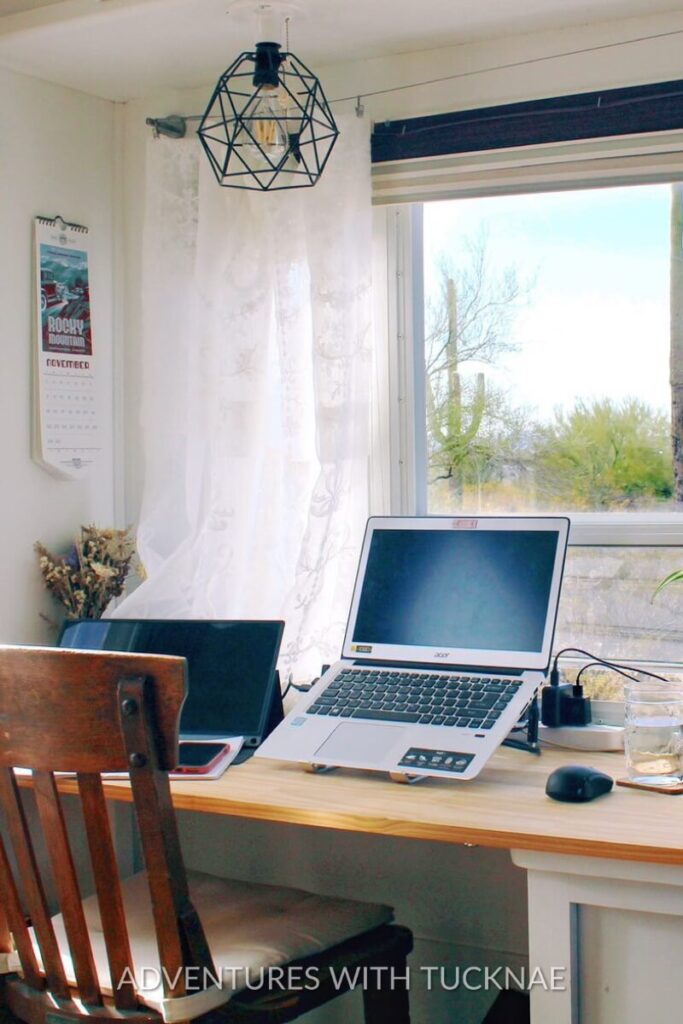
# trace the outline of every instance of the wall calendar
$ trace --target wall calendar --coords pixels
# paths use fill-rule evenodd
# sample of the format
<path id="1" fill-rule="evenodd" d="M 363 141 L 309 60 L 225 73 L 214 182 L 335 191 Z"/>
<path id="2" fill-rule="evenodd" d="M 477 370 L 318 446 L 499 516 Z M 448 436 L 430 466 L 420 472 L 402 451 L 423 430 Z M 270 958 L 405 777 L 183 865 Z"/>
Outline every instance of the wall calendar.
<path id="1" fill-rule="evenodd" d="M 78 479 L 87 474 L 102 453 L 102 426 L 97 387 L 95 341 L 92 330 L 87 228 L 66 222 L 59 215 L 54 219 L 35 217 L 35 286 L 36 308 L 34 339 L 34 421 L 33 438 L 34 458 L 49 471 L 63 478 Z"/>

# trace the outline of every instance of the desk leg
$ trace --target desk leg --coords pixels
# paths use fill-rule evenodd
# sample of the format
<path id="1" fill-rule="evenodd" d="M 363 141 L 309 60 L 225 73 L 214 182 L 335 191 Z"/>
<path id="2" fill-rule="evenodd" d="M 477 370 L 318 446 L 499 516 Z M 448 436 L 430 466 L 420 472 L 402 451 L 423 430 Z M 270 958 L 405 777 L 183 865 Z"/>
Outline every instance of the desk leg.
<path id="1" fill-rule="evenodd" d="M 528 871 L 529 931 L 529 977 L 532 1024 L 578 1024 L 578 1006 L 577 907 L 572 901 L 566 881 L 563 876 L 535 871 Z"/>

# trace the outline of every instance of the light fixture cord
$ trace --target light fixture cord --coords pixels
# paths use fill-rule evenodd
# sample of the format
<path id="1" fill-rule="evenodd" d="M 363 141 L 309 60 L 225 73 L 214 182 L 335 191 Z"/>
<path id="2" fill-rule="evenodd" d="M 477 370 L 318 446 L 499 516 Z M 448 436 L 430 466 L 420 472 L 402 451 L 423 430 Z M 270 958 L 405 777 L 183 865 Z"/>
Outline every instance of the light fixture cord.
<path id="1" fill-rule="evenodd" d="M 281 93 L 285 98 L 286 108 L 285 113 L 289 112 L 289 91 L 286 84 L 286 79 L 290 47 L 289 26 L 290 28 L 290 16 L 286 15 L 284 20 L 285 26 L 285 58 L 282 64 L 282 70 L 281 75 L 283 88 Z"/>

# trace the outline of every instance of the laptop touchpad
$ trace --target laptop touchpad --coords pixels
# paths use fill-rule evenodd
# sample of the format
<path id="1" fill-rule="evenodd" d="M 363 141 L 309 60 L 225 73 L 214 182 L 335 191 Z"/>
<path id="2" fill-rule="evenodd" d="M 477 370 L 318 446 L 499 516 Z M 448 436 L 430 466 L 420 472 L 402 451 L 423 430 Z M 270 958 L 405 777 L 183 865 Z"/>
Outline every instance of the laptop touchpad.
<path id="1" fill-rule="evenodd" d="M 347 763 L 352 762 L 366 767 L 383 762 L 386 755 L 399 741 L 407 730 L 401 726 L 366 724 L 356 722 L 340 724 L 316 752 L 315 756 L 323 757 L 326 761 Z"/>

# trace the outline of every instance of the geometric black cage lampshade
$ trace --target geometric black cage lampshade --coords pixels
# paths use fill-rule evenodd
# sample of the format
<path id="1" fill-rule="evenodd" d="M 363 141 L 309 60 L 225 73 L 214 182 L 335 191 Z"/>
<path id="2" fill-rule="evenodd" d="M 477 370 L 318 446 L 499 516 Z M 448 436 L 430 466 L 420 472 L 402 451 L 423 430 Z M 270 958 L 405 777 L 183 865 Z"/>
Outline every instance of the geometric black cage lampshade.
<path id="1" fill-rule="evenodd" d="M 263 191 L 313 186 L 320 177 L 339 133 L 334 118 L 317 77 L 292 53 L 280 53 L 280 44 L 272 42 L 258 42 L 255 52 L 242 52 L 219 79 L 200 124 L 198 135 L 218 181 L 223 186 Z"/>

